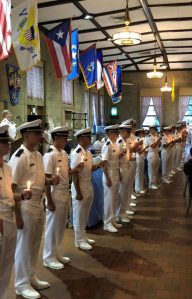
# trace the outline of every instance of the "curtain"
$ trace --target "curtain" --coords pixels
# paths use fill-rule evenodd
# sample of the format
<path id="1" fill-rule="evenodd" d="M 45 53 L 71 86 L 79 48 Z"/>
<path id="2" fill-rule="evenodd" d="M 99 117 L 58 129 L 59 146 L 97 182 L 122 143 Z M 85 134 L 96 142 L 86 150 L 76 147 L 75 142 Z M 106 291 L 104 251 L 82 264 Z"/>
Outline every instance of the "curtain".
<path id="1" fill-rule="evenodd" d="M 183 120 L 184 117 L 187 111 L 190 98 L 190 96 L 180 96 L 179 99 L 179 120 Z"/>
<path id="2" fill-rule="evenodd" d="M 88 128 L 89 126 L 89 91 L 85 90 L 85 95 L 84 93 L 85 99 L 84 97 L 85 101 L 85 113 L 87 114 L 86 125 Z"/>
<path id="3" fill-rule="evenodd" d="M 98 126 L 98 99 L 97 94 L 91 93 L 91 98 L 92 114 L 92 126 L 94 127 Z"/>
<path id="4" fill-rule="evenodd" d="M 150 104 L 151 98 L 151 96 L 145 96 L 141 97 L 141 127 L 147 114 L 148 108 Z"/>
<path id="5" fill-rule="evenodd" d="M 41 67 L 33 67 L 33 68 L 27 71 L 27 96 L 31 98 L 32 99 L 44 100 L 44 81 L 43 68 Z"/>
<path id="6" fill-rule="evenodd" d="M 105 125 L 105 121 L 104 108 L 104 96 L 102 95 L 100 95 L 100 112 L 101 126 L 104 126 Z"/>
<path id="7" fill-rule="evenodd" d="M 68 78 L 66 77 L 62 79 L 62 102 L 67 105 L 73 105 L 73 81 L 68 81 Z"/>
<path id="8" fill-rule="evenodd" d="M 152 98 L 154 106 L 154 109 L 155 111 L 160 124 L 161 126 L 162 120 L 162 107 L 161 102 L 162 104 L 162 98 L 159 96 L 153 96 Z"/>

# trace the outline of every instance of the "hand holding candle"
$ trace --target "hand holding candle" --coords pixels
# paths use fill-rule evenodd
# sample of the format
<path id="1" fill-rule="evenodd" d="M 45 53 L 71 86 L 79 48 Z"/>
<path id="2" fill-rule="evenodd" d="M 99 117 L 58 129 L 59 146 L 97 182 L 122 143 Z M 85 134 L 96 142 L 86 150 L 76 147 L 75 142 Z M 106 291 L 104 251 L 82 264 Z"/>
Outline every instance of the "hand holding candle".
<path id="1" fill-rule="evenodd" d="M 23 194 L 24 199 L 29 200 L 27 199 L 31 199 L 32 195 L 31 185 L 31 181 L 27 181 L 27 189 L 24 189 Z"/>
<path id="2" fill-rule="evenodd" d="M 30 190 L 31 188 L 31 181 L 27 181 L 27 190 Z"/>

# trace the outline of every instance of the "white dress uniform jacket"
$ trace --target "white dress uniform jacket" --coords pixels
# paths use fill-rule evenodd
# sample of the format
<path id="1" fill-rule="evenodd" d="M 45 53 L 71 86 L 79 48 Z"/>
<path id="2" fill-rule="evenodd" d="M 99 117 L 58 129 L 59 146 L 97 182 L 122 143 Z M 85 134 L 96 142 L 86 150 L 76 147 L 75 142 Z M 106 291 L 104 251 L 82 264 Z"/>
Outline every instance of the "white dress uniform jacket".
<path id="1" fill-rule="evenodd" d="M 164 179 L 168 179 L 169 174 L 171 167 L 171 145 L 170 145 L 166 147 L 162 146 L 168 144 L 171 140 L 171 135 L 169 134 L 164 134 L 162 138 L 162 143 L 161 141 L 162 147 L 161 151 L 162 169 L 162 178 Z"/>
<path id="2" fill-rule="evenodd" d="M 27 188 L 27 181 L 31 181 L 32 196 L 31 200 L 21 201 L 21 213 L 24 223 L 23 229 L 17 229 L 17 241 L 15 257 L 15 286 L 17 291 L 21 292 L 30 286 L 30 281 L 35 275 L 35 271 L 41 240 L 43 230 L 44 218 L 43 200 L 42 197 L 45 182 L 45 178 L 43 160 L 41 155 L 38 151 L 31 152 L 23 145 L 14 153 L 9 162 L 12 168 L 13 183 L 17 185 L 17 191 L 20 192 Z"/>
<path id="3" fill-rule="evenodd" d="M 43 258 L 45 262 L 49 262 L 53 258 L 61 257 L 63 256 L 61 252 L 64 234 L 67 223 L 70 206 L 69 184 L 68 165 L 68 158 L 67 154 L 64 150 L 58 151 L 55 146 L 51 146 L 47 153 L 43 156 L 45 171 L 46 174 L 55 175 L 57 174 L 57 169 L 59 169 L 58 174 L 60 178 L 60 184 L 52 186 L 51 192 L 53 201 L 55 205 L 55 211 L 53 212 L 46 209 L 46 219 L 45 240 Z"/>
<path id="4" fill-rule="evenodd" d="M 138 192 L 143 191 L 144 189 L 144 164 L 145 152 L 142 153 L 136 152 L 136 167 L 135 184 L 135 191 Z M 139 147 L 140 151 L 144 150 L 145 146 L 145 139 L 137 137 L 139 138 L 136 139 L 138 143 L 138 141 L 143 140 L 143 144 Z"/>
<path id="5" fill-rule="evenodd" d="M 159 145 L 158 145 L 154 148 L 151 147 L 151 145 L 157 141 L 158 137 L 158 135 L 153 136 L 155 135 L 150 134 L 146 139 L 146 145 L 149 146 L 148 151 L 147 159 L 148 163 L 148 171 L 149 183 L 149 187 L 154 186 L 152 185 L 157 185 L 158 172 L 160 159 L 159 158 Z"/>
<path id="6" fill-rule="evenodd" d="M 119 162 L 120 174 L 121 178 L 119 192 L 119 205 L 117 215 L 118 217 L 123 218 L 125 215 L 126 217 L 126 212 L 128 205 L 128 200 L 131 195 L 130 194 L 131 190 L 129 190 L 130 170 L 130 163 L 129 158 L 130 160 L 130 153 L 129 144 L 126 140 L 125 142 L 121 137 L 117 140 L 118 151 L 119 149 L 119 154 L 126 150 L 126 154 L 124 156 L 120 157 Z"/>
<path id="7" fill-rule="evenodd" d="M 85 229 L 87 224 L 90 211 L 93 199 L 92 175 L 93 158 L 91 152 L 87 150 L 85 151 L 79 144 L 72 153 L 71 158 L 71 168 L 76 167 L 80 162 L 84 162 L 84 167 L 78 172 L 80 189 L 82 194 L 83 198 L 82 200 L 76 200 L 76 190 L 73 182 L 71 188 L 72 195 L 73 217 L 73 223 L 75 235 L 75 242 L 77 246 L 82 242 L 87 242 L 86 231 Z"/>
<path id="8" fill-rule="evenodd" d="M 119 151 L 117 145 L 117 144 L 112 142 L 108 139 L 104 146 L 103 147 L 101 152 L 102 158 L 102 160 L 107 161 L 107 166 L 110 179 L 111 179 L 112 185 L 111 187 L 108 187 L 106 183 L 106 178 L 104 173 L 103 175 L 104 198 L 104 227 L 110 225 L 112 222 L 116 217 L 116 211 L 118 206 L 119 192 L 119 185 L 120 181 L 119 174 Z"/>
<path id="9" fill-rule="evenodd" d="M 15 250 L 16 242 L 16 228 L 14 214 L 14 204 L 13 195 L 11 187 L 12 181 L 11 168 L 4 162 L 2 167 L 0 169 L 0 218 L 3 222 L 3 234 L 0 233 L 0 299 L 7 299 L 7 292 L 12 271 L 12 266 L 13 266 Z"/>

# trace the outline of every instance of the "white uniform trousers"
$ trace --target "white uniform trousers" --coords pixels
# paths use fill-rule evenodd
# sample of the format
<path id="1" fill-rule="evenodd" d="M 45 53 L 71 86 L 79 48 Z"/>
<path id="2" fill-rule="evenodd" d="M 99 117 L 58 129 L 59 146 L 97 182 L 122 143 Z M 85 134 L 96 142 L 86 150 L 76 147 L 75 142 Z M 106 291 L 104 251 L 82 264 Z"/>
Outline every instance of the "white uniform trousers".
<path id="1" fill-rule="evenodd" d="M 5 212 L 5 210 L 1 218 L 3 221 L 3 237 L 2 244 L 0 244 L 0 299 L 6 299 L 7 297 L 7 291 L 9 286 L 9 282 L 11 277 L 12 269 L 14 261 L 14 257 L 16 244 L 16 228 L 15 219 L 12 212 L 10 211 Z"/>
<path id="2" fill-rule="evenodd" d="M 177 169 L 176 164 L 176 146 L 175 144 L 172 148 L 171 159 L 171 170 L 176 171 L 176 167 Z"/>
<path id="3" fill-rule="evenodd" d="M 112 220 L 116 218 L 116 214 L 118 206 L 119 198 L 119 186 L 120 182 L 119 173 L 119 169 L 115 169 L 115 170 L 110 169 L 109 171 L 109 175 L 111 179 L 112 185 L 113 186 L 109 187 L 106 184 L 106 179 L 104 174 L 103 173 L 103 178 L 104 198 L 104 226 L 105 226 L 109 225 L 112 221 Z"/>
<path id="4" fill-rule="evenodd" d="M 47 210 L 46 211 L 46 218 L 45 239 L 43 255 L 43 260 L 48 263 L 50 259 L 54 257 L 55 258 L 62 256 L 62 248 L 64 233 L 66 228 L 70 207 L 70 198 L 69 194 L 68 189 L 59 189 L 55 188 L 52 192 L 52 198 L 54 202 L 55 206 L 55 210 L 54 212 Z"/>
<path id="5" fill-rule="evenodd" d="M 129 186 L 129 170 L 128 172 L 129 167 L 128 165 L 128 168 L 121 171 L 121 178 L 119 190 L 119 202 L 118 206 L 117 215 L 118 217 L 122 218 L 126 215 L 126 211 L 128 206 L 128 199 L 130 195 Z"/>
<path id="6" fill-rule="evenodd" d="M 144 190 L 144 157 L 140 155 L 136 158 L 136 167 L 135 184 L 135 190 L 136 192 L 140 192 L 140 191 Z"/>
<path id="7" fill-rule="evenodd" d="M 182 157 L 183 148 L 182 143 L 178 143 L 177 145 L 176 143 L 176 167 L 179 168 L 180 166 L 181 161 Z"/>
<path id="8" fill-rule="evenodd" d="M 92 205 L 93 199 L 93 193 L 92 182 L 90 181 L 83 181 L 85 182 L 80 182 L 80 189 L 83 196 L 83 200 L 77 200 L 76 197 L 76 191 L 74 186 L 73 183 L 71 188 L 72 194 L 73 217 L 73 224 L 75 236 L 75 242 L 78 246 L 80 242 L 85 242 L 87 241 L 86 232 L 86 228 L 90 211 Z"/>
<path id="9" fill-rule="evenodd" d="M 162 178 L 164 179 L 168 179 L 169 174 L 170 170 L 171 166 L 170 168 L 171 162 L 171 150 L 169 149 L 162 148 L 161 154 L 162 170 Z"/>
<path id="10" fill-rule="evenodd" d="M 131 197 L 131 195 L 132 193 L 134 188 L 134 184 L 136 172 L 136 161 L 132 160 L 134 161 L 130 161 L 129 164 L 130 164 L 129 177 L 129 186 L 130 194 L 129 201 Z"/>
<path id="11" fill-rule="evenodd" d="M 38 205 L 32 205 L 29 203 L 22 202 L 21 210 L 22 216 L 24 223 L 23 229 L 17 229 L 17 242 L 15 256 L 15 285 L 16 289 L 20 292 L 30 286 L 30 280 L 35 274 L 35 270 L 42 237 L 44 221 L 44 217 L 45 211 L 44 213 L 42 201 L 38 196 L 38 198 L 32 197 L 33 201 L 40 204 Z"/>
<path id="12" fill-rule="evenodd" d="M 159 165 L 160 161 L 158 152 L 148 152 L 147 158 L 148 164 L 148 171 L 149 183 L 149 187 L 151 187 L 153 185 L 157 185 L 158 173 Z"/>

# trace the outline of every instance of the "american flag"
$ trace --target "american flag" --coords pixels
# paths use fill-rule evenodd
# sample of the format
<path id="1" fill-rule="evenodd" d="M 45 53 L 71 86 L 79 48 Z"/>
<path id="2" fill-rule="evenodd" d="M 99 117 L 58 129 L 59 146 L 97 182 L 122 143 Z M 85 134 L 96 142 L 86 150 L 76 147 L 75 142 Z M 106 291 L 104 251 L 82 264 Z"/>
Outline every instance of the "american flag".
<path id="1" fill-rule="evenodd" d="M 10 19 L 11 7 L 11 1 L 9 0 L 0 0 L 0 60 L 6 59 L 5 58 L 9 55 L 11 48 L 11 23 Z"/>
<path id="2" fill-rule="evenodd" d="M 71 20 L 66 20 L 66 21 L 59 25 L 55 27 L 46 33 L 45 32 L 45 37 L 46 41 L 52 60 L 56 75 L 57 78 L 62 78 L 66 76 L 71 73 L 72 69 L 72 60 L 71 39 Z"/>
<path id="3" fill-rule="evenodd" d="M 103 68 L 103 80 L 104 82 L 109 95 L 110 96 L 111 96 L 117 92 L 117 65 L 116 61 L 113 61 L 109 63 Z"/>
<path id="4" fill-rule="evenodd" d="M 26 30 L 25 34 L 25 38 L 29 41 L 34 40 L 35 36 L 34 37 L 35 31 L 33 26 L 32 26 Z"/>

